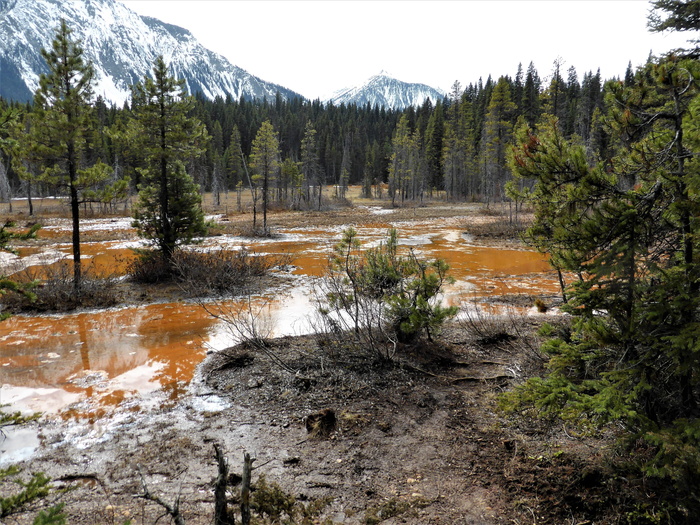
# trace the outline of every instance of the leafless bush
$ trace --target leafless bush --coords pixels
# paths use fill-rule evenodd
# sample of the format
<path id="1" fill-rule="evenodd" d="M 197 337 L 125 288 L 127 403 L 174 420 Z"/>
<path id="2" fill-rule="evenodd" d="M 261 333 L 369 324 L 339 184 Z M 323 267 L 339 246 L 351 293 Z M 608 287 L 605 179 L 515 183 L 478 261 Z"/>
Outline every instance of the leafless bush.
<path id="1" fill-rule="evenodd" d="M 266 275 L 272 268 L 288 264 L 290 259 L 289 254 L 269 255 L 257 255 L 245 249 L 237 251 L 220 249 L 212 251 L 198 252 L 179 250 L 175 252 L 171 265 L 165 262 L 158 251 L 139 251 L 139 257 L 128 267 L 128 273 L 134 281 L 142 283 L 155 283 L 169 281 L 177 281 L 185 293 L 190 297 L 219 296 L 237 292 L 252 279 Z"/>
<path id="2" fill-rule="evenodd" d="M 169 281 L 172 276 L 171 270 L 159 251 L 153 250 L 140 249 L 135 250 L 137 257 L 128 264 L 126 269 L 127 273 L 134 282 L 145 284 L 152 284 Z"/>
<path id="3" fill-rule="evenodd" d="M 335 358 L 345 354 L 357 352 L 367 354 L 380 360 L 392 359 L 396 352 L 398 342 L 391 331 L 386 329 L 384 304 L 365 298 L 358 298 L 356 303 L 344 293 L 342 280 L 326 277 L 323 281 L 317 282 L 313 292 L 316 297 L 317 309 L 313 324 L 319 346 L 326 348 L 329 357 Z M 339 308 L 330 309 L 327 305 L 327 298 L 329 294 L 338 298 Z M 353 315 L 347 315 L 346 311 L 353 311 Z"/>
<path id="4" fill-rule="evenodd" d="M 463 330 L 473 336 L 478 344 L 485 346 L 495 346 L 504 349 L 518 350 L 541 361 L 543 357 L 539 349 L 539 341 L 536 335 L 534 328 L 527 315 L 518 311 L 515 307 L 509 306 L 497 307 L 474 302 L 462 309 L 458 318 L 458 323 Z"/>
<path id="5" fill-rule="evenodd" d="M 82 276 L 79 291 L 75 291 L 73 276 L 73 262 L 64 259 L 53 264 L 40 267 L 30 267 L 15 275 L 13 279 L 20 283 L 37 283 L 32 291 L 35 296 L 34 300 L 19 294 L 8 294 L 3 297 L 3 302 L 7 310 L 12 312 L 31 311 L 69 311 L 78 308 L 102 308 L 114 306 L 120 302 L 120 296 L 116 286 L 118 282 L 117 277 L 100 275 L 91 262 L 82 269 Z"/>
<path id="6" fill-rule="evenodd" d="M 275 267 L 288 265 L 291 257 L 287 254 L 263 255 L 257 255 L 245 249 L 234 251 L 220 249 L 215 251 L 199 252 L 178 251 L 173 262 L 176 278 L 188 295 L 194 297 L 215 295 L 219 296 L 241 291 L 241 287 L 248 284 L 251 279 L 262 277 Z"/>
<path id="7" fill-rule="evenodd" d="M 498 216 L 491 220 L 481 220 L 472 222 L 465 226 L 465 232 L 476 237 L 511 239 L 520 238 L 528 226 L 527 222 L 520 220 L 516 222 L 511 220 L 506 216 Z"/>
<path id="8" fill-rule="evenodd" d="M 230 334 L 234 343 L 245 346 L 250 349 L 260 352 L 269 358 L 273 362 L 291 373 L 296 372 L 282 360 L 275 352 L 271 350 L 267 342 L 272 335 L 273 325 L 271 318 L 271 308 L 272 298 L 247 293 L 236 300 L 218 301 L 199 301 L 200 306 L 210 315 L 223 322 Z"/>

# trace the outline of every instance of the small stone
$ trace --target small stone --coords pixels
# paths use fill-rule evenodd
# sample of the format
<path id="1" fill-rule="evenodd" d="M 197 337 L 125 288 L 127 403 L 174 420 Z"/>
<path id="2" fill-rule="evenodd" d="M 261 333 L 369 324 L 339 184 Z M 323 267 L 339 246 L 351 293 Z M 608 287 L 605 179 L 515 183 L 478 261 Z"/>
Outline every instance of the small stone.
<path id="1" fill-rule="evenodd" d="M 261 379 L 257 378 L 252 378 L 247 382 L 247 387 L 250 389 L 255 389 L 260 388 L 263 384 Z"/>

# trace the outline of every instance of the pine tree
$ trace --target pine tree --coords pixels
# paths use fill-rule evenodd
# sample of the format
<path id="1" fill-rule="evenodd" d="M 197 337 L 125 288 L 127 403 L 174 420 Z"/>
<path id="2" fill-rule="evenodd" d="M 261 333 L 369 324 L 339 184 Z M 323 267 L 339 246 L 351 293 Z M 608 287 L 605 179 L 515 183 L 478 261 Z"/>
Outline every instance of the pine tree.
<path id="1" fill-rule="evenodd" d="M 316 138 L 317 132 L 310 121 L 306 123 L 304 134 L 301 145 L 301 170 L 306 190 L 307 199 L 310 203 L 312 196 L 310 190 L 311 185 L 317 188 L 318 209 L 321 210 L 322 189 L 323 181 L 322 174 L 322 170 L 319 159 L 318 147 Z"/>
<path id="2" fill-rule="evenodd" d="M 660 32 L 669 30 L 680 31 L 697 31 L 700 26 L 700 1 L 696 0 L 651 0 L 652 7 L 648 19 L 648 26 L 651 31 L 656 32 Z M 698 59 L 700 56 L 700 39 L 695 38 L 688 41 L 695 46 L 689 50 L 676 50 L 681 52 L 684 57 Z M 665 19 L 658 11 L 664 11 L 666 15 Z"/>
<path id="3" fill-rule="evenodd" d="M 534 128 L 540 117 L 541 112 L 540 107 L 540 97 L 541 81 L 534 65 L 531 61 L 527 69 L 526 78 L 523 90 L 522 107 L 522 112 L 529 126 Z"/>
<path id="4" fill-rule="evenodd" d="M 29 142 L 33 157 L 39 160 L 43 168 L 43 180 L 51 185 L 67 190 L 69 196 L 72 222 L 73 278 L 74 293 L 79 294 L 82 274 L 80 235 L 80 216 L 81 190 L 96 182 L 98 173 L 86 172 L 85 157 L 90 135 L 95 125 L 92 104 L 92 81 L 94 74 L 92 66 L 84 61 L 81 43 L 71 40 L 71 31 L 63 19 L 52 43 L 52 50 L 42 50 L 42 55 L 47 63 L 49 72 L 40 76 L 40 85 L 35 94 Z M 102 170 L 98 175 L 103 177 L 109 174 Z"/>
<path id="5" fill-rule="evenodd" d="M 509 177 L 509 169 L 507 165 L 507 152 L 512 138 L 513 122 L 516 106 L 511 97 L 510 85 L 505 77 L 501 77 L 493 90 L 485 120 L 481 145 L 482 149 L 482 163 L 481 167 L 482 177 L 482 191 L 488 201 L 502 197 L 502 190 Z"/>
<path id="6" fill-rule="evenodd" d="M 696 191 L 700 184 L 700 129 L 697 124 L 700 107 L 700 65 L 697 61 L 670 57 L 639 69 L 631 86 L 612 80 L 607 87 L 608 114 L 605 123 L 616 147 L 610 159 L 592 161 L 583 143 L 564 139 L 555 120 L 536 135 L 531 135 L 514 159 L 514 165 L 521 175 L 537 180 L 533 194 L 536 217 L 529 239 L 551 254 L 556 263 L 580 277 L 568 290 L 570 301 L 567 310 L 576 317 L 571 335 L 550 341 L 544 348 L 551 355 L 546 379 L 533 379 L 520 391 L 521 399 L 538 407 L 541 413 L 556 414 L 581 424 L 599 425 L 614 421 L 624 426 L 631 441 L 645 442 L 653 449 L 643 464 L 644 475 L 658 479 L 672 522 L 685 523 L 683 516 L 697 516 L 700 508 L 694 492 L 700 481 L 700 402 L 700 292 L 698 245 L 700 205 Z"/>
<path id="7" fill-rule="evenodd" d="M 408 116 L 404 115 L 400 120 L 395 132 L 392 142 L 392 151 L 389 169 L 389 191 L 392 201 L 392 205 L 395 205 L 396 196 L 399 195 L 402 201 L 407 197 L 415 198 L 421 192 L 424 187 L 422 160 L 420 156 L 419 146 L 420 138 L 410 130 Z"/>
<path id="8" fill-rule="evenodd" d="M 225 177 L 225 184 L 227 189 L 237 188 L 239 182 L 243 182 L 246 178 L 245 171 L 243 165 L 243 156 L 241 142 L 241 136 L 237 125 L 234 124 L 231 131 L 229 143 L 224 152 L 223 162 Z"/>
<path id="9" fill-rule="evenodd" d="M 564 62 L 561 58 L 557 58 L 553 64 L 553 68 L 549 86 L 542 92 L 540 97 L 541 101 L 542 112 L 554 116 L 562 127 L 566 122 L 566 114 L 567 110 L 566 103 L 566 83 L 561 75 Z"/>
<path id="10" fill-rule="evenodd" d="M 189 115 L 195 101 L 184 92 L 184 81 L 171 77 L 161 55 L 155 61 L 151 77 L 147 76 L 133 87 L 132 99 L 133 117 L 130 136 L 133 145 L 144 159 L 145 167 L 139 169 L 141 181 L 138 203 L 134 206 L 134 225 L 142 236 L 149 240 L 156 246 L 167 265 L 171 265 L 174 252 L 177 246 L 190 242 L 196 236 L 205 232 L 205 228 L 199 189 L 185 169 L 185 163 L 203 154 L 208 138 L 205 128 L 199 120 Z"/>
<path id="11" fill-rule="evenodd" d="M 434 109 L 429 117 L 425 133 L 425 157 L 428 171 L 427 178 L 427 183 L 431 192 L 434 189 L 440 189 L 442 185 L 442 155 L 443 141 L 445 133 L 445 124 L 444 109 L 442 101 L 438 101 Z"/>
<path id="12" fill-rule="evenodd" d="M 276 133 L 270 121 L 265 121 L 262 124 L 253 142 L 251 157 L 251 167 L 255 174 L 253 177 L 254 182 L 262 181 L 263 226 L 263 232 L 267 235 L 267 215 L 270 183 L 274 181 L 278 173 L 280 161 L 279 141 Z"/>

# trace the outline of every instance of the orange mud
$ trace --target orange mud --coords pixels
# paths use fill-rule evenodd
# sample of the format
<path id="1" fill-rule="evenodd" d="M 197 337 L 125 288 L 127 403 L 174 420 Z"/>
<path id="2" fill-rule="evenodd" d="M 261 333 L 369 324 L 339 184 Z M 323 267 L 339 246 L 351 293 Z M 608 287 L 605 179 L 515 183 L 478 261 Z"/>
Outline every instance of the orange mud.
<path id="1" fill-rule="evenodd" d="M 232 343 L 235 335 L 226 334 L 225 324 L 215 319 L 196 304 L 172 303 L 116 309 L 98 312 L 47 316 L 16 316 L 0 325 L 0 402 L 9 403 L 14 409 L 61 412 L 62 417 L 97 419 L 118 405 L 139 411 L 139 397 L 158 390 L 164 402 L 174 401 L 190 382 L 209 345 L 222 348 Z M 451 305 L 464 305 L 477 298 L 491 295 L 556 293 L 559 285 L 544 256 L 536 252 L 475 245 L 463 233 L 458 219 L 396 223 L 401 250 L 413 249 L 420 258 L 445 258 L 456 281 L 446 289 L 445 302 Z M 300 320 L 314 309 L 308 294 L 308 278 L 324 274 L 331 248 L 341 238 L 340 228 L 294 228 L 280 231 L 280 238 L 259 240 L 221 237 L 206 239 L 204 246 L 242 245 L 254 253 L 285 253 L 292 254 L 293 274 L 302 279 L 291 291 L 273 291 L 267 298 L 258 298 L 252 307 L 226 303 L 227 315 L 234 317 L 251 309 L 265 316 L 264 336 L 298 334 L 309 330 L 309 324 Z M 96 270 L 104 275 L 124 275 L 127 263 L 134 258 L 133 251 L 116 241 L 85 243 L 81 249 L 87 263 L 92 260 Z M 356 226 L 358 238 L 364 246 L 374 246 L 385 239 L 389 223 L 378 222 L 370 225 Z M 21 257 L 36 256 L 41 250 L 33 247 L 21 249 Z M 71 256 L 70 244 L 49 247 Z M 41 266 L 34 266 L 33 271 L 41 271 Z"/>

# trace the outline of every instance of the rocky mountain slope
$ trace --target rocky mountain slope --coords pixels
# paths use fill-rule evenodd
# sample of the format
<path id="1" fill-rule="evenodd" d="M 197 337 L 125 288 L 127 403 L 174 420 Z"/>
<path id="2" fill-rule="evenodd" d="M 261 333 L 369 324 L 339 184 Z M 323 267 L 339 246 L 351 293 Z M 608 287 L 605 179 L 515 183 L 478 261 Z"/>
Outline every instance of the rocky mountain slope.
<path id="1" fill-rule="evenodd" d="M 46 71 L 46 65 L 40 53 L 41 48 L 49 48 L 61 19 L 65 19 L 72 31 L 74 38 L 81 40 L 86 58 L 93 63 L 96 73 L 95 93 L 106 100 L 120 105 L 128 99 L 131 85 L 149 73 L 157 56 L 162 54 L 176 77 L 184 78 L 189 93 L 201 92 L 206 98 L 229 95 L 234 98 L 275 98 L 277 91 L 285 98 L 300 96 L 290 90 L 263 80 L 232 64 L 225 58 L 203 47 L 188 30 L 164 23 L 154 18 L 140 16 L 116 0 L 0 0 L 0 94 L 3 98 L 23 101 L 30 100 L 39 83 L 39 74 Z"/>

